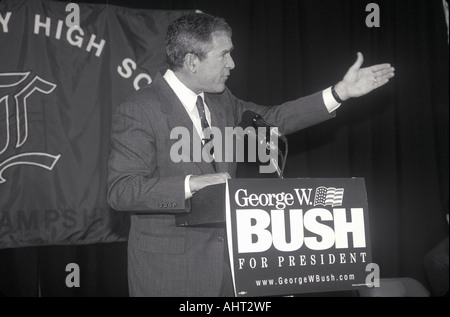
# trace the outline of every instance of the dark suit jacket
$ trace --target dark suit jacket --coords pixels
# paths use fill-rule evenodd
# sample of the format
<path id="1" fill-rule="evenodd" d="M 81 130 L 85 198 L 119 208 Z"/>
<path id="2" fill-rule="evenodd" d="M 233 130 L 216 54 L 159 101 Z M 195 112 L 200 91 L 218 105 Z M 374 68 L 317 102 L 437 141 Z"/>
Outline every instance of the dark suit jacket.
<path id="1" fill-rule="evenodd" d="M 191 120 L 180 101 L 162 76 L 158 74 L 152 83 L 136 92 L 116 108 L 112 121 L 111 148 L 108 169 L 108 201 L 111 207 L 119 211 L 131 212 L 131 224 L 128 245 L 128 270 L 130 296 L 219 296 L 224 268 L 227 260 L 224 228 L 188 228 L 175 226 L 175 214 L 190 212 L 190 200 L 185 199 L 184 183 L 186 175 L 215 173 L 211 164 L 206 162 L 184 162 L 174 163 L 170 157 L 171 146 L 179 140 L 170 140 L 170 133 L 173 128 L 181 126 L 190 129 L 192 138 L 198 137 Z M 321 91 L 312 95 L 271 108 L 263 117 L 282 132 L 288 134 L 333 117 L 324 106 Z M 211 125 L 219 128 L 223 131 L 225 127 L 236 127 L 241 120 L 242 114 L 246 109 L 261 113 L 263 109 L 258 105 L 237 99 L 227 88 L 222 94 L 205 94 L 205 101 L 211 112 Z M 217 172 L 227 172 L 234 178 L 237 163 L 217 162 Z"/>

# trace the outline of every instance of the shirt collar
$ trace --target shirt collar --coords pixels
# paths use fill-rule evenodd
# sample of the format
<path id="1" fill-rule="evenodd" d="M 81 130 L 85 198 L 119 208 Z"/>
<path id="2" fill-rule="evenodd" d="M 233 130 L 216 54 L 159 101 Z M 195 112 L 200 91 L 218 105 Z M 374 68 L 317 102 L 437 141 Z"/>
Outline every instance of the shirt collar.
<path id="1" fill-rule="evenodd" d="M 172 70 L 168 69 L 164 75 L 164 78 L 180 100 L 184 106 L 188 111 L 192 111 L 195 109 L 195 105 L 198 97 L 200 95 L 204 101 L 204 92 L 198 95 L 184 85 L 176 76 Z"/>

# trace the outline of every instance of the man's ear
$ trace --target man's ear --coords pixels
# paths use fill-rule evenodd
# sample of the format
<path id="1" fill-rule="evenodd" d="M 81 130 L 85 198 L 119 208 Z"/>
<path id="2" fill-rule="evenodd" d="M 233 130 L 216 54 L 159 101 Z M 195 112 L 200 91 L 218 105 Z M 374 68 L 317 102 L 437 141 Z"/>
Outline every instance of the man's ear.
<path id="1" fill-rule="evenodd" d="M 199 61 L 197 56 L 195 54 L 189 53 L 185 56 L 184 60 L 184 64 L 186 69 L 193 73 L 196 73 L 198 61 Z"/>

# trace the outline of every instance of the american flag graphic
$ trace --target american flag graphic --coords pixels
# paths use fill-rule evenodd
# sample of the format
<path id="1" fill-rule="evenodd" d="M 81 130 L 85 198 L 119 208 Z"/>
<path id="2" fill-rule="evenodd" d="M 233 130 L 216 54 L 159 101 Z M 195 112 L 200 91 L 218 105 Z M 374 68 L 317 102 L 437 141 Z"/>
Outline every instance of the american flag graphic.
<path id="1" fill-rule="evenodd" d="M 340 188 L 328 187 L 329 188 L 323 186 L 316 188 L 315 200 L 314 201 L 314 206 L 321 205 L 326 206 L 330 206 L 334 207 L 338 206 L 342 206 L 344 193 L 344 188 Z"/>

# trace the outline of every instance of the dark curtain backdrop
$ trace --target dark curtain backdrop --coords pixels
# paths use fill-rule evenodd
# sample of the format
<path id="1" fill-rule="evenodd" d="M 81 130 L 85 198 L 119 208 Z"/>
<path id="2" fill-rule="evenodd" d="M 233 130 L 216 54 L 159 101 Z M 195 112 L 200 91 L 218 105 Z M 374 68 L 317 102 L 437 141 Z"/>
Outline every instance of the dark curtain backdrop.
<path id="1" fill-rule="evenodd" d="M 338 111 L 335 119 L 289 136 L 289 155 L 284 177 L 364 177 L 366 181 L 372 238 L 373 261 L 380 265 L 381 277 L 413 277 L 429 288 L 422 262 L 424 255 L 449 233 L 446 217 L 448 210 L 449 147 L 448 38 L 442 0 L 385 0 L 369 1 L 353 0 L 203 0 L 101 1 L 89 2 L 149 9 L 196 9 L 224 17 L 233 28 L 234 58 L 236 65 L 228 84 L 233 93 L 243 99 L 270 105 L 315 92 L 338 82 L 356 58 L 356 52 L 361 51 L 365 57 L 364 66 L 388 61 L 396 67 L 396 78 L 386 86 L 369 95 L 346 102 Z M 55 246 L 0 250 L 0 293 L 5 296 L 127 296 L 126 257 L 126 242 L 83 246 Z M 81 272 L 81 288 L 69 288 L 65 287 L 66 265 L 72 262 L 79 264 Z M 367 3 L 376 2 L 381 10 L 380 28 L 368 28 L 365 23 Z M 256 166 L 246 164 L 239 167 L 239 177 L 258 177 Z"/>

